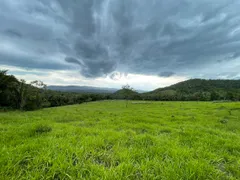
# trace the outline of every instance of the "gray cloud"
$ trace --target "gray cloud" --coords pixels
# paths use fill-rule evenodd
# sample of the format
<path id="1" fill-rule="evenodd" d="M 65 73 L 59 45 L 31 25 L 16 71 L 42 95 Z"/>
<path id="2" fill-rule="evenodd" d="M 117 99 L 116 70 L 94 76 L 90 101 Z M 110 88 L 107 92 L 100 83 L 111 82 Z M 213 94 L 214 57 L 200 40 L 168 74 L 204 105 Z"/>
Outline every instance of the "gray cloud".
<path id="1" fill-rule="evenodd" d="M 11 29 L 8 29 L 4 31 L 5 34 L 11 37 L 15 37 L 20 38 L 22 37 L 22 34 L 15 30 Z"/>
<path id="2" fill-rule="evenodd" d="M 161 77 L 170 77 L 174 75 L 176 74 L 173 72 L 162 72 L 158 75 Z"/>
<path id="3" fill-rule="evenodd" d="M 53 69 L 58 70 L 62 70 L 66 69 L 66 65 L 55 62 L 50 59 L 49 60 L 47 63 L 47 59 L 44 63 L 41 63 L 41 61 L 42 59 L 38 57 L 33 57 L 25 56 L 21 57 L 9 54 L 4 54 L 0 53 L 1 60 L 0 61 L 1 64 L 6 65 L 14 66 L 24 68 L 33 68 L 31 69 L 37 68 L 49 70 Z"/>
<path id="4" fill-rule="evenodd" d="M 66 62 L 79 65 L 80 66 L 82 66 L 82 63 L 78 60 L 74 58 L 70 57 L 66 57 L 65 60 Z"/>
<path id="5" fill-rule="evenodd" d="M 239 0 L 178 0 L 159 1 L 153 0 L 82 0 L 78 1 L 72 0 L 36 0 L 30 1 L 26 0 L 16 3 L 6 0 L 1 0 L 0 5 L 0 37 L 3 41 L 0 45 L 0 64 L 4 64 L 24 67 L 48 69 L 72 69 L 74 65 L 84 76 L 93 78 L 110 74 L 115 71 L 131 73 L 148 74 L 169 77 L 175 74 L 193 77 L 198 77 L 200 73 L 204 77 L 219 77 L 223 75 L 227 77 L 237 77 L 238 71 L 240 51 L 240 14 L 238 8 L 240 4 Z M 213 67 L 219 63 L 224 69 L 224 73 L 219 72 Z"/>

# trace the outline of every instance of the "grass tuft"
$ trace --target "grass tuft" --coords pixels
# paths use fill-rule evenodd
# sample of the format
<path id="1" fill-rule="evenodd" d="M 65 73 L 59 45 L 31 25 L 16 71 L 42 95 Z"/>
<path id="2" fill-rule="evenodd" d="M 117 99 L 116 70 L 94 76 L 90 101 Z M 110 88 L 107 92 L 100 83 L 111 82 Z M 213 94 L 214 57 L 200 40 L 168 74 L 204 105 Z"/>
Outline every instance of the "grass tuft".
<path id="1" fill-rule="evenodd" d="M 228 122 L 228 119 L 222 119 L 221 118 L 220 123 L 225 124 L 229 123 Z"/>
<path id="2" fill-rule="evenodd" d="M 35 128 L 34 126 L 33 133 L 38 135 L 51 132 L 52 130 L 52 128 L 50 126 L 42 124 L 37 125 Z"/>

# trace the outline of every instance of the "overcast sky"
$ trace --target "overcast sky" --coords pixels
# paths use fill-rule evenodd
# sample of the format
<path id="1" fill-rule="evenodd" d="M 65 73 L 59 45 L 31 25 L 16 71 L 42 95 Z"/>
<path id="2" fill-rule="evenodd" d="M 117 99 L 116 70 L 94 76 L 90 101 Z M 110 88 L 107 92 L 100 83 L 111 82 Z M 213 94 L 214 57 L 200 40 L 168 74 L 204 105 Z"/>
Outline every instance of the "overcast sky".
<path id="1" fill-rule="evenodd" d="M 127 83 L 137 89 L 151 90 L 191 78 L 208 78 L 240 79 L 240 0 L 234 0 L 0 0 L 0 69 L 9 69 L 9 73 L 28 80 L 43 80 L 46 84 L 59 85 L 84 85 L 110 87 L 120 87 Z"/>

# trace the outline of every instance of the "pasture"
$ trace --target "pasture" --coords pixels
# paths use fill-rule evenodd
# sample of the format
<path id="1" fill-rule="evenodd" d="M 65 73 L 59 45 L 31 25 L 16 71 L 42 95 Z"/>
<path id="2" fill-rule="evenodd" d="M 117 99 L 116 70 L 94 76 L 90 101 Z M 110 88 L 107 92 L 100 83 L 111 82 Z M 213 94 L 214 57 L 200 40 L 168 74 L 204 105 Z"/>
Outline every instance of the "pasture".
<path id="1" fill-rule="evenodd" d="M 139 179 L 186 180 L 205 179 L 240 179 L 240 103 L 236 102 L 228 103 L 198 102 L 141 102 L 129 101 L 127 108 L 124 101 L 102 101 L 77 105 L 46 109 L 30 112 L 13 111 L 9 112 L 0 112 L 0 179 L 53 179 L 57 180 L 64 179 L 130 179 L 134 180 Z"/>

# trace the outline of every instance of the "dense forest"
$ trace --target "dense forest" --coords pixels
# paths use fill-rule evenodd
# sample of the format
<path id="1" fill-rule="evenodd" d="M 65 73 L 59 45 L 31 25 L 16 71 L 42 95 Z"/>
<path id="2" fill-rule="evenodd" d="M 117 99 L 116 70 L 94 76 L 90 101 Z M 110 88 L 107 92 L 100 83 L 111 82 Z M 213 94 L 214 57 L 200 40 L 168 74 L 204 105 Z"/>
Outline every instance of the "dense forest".
<path id="1" fill-rule="evenodd" d="M 0 107 L 15 109 L 28 110 L 34 110 L 42 108 L 51 107 L 61 106 L 66 105 L 78 104 L 86 102 L 109 99 L 110 95 L 106 94 L 78 93 L 60 92 L 56 91 L 48 90 L 45 84 L 40 81 L 34 81 L 28 84 L 23 80 L 19 80 L 12 75 L 7 75 L 7 71 L 0 71 Z"/>
<path id="2" fill-rule="evenodd" d="M 39 81 L 34 81 L 28 84 L 23 80 L 19 80 L 12 75 L 8 75 L 6 71 L 0 71 L 0 107 L 9 109 L 34 110 L 42 108 L 76 104 L 93 101 L 113 99 L 141 100 L 170 101 L 210 101 L 221 100 L 240 101 L 240 80 L 209 80 L 193 79 L 183 82 L 164 88 L 157 89 L 153 91 L 145 93 L 139 93 L 135 91 L 129 86 L 125 86 L 120 90 L 114 93 L 103 94 L 101 93 L 82 93 L 62 92 L 58 91 L 48 90 L 46 86 L 43 82 Z"/>

